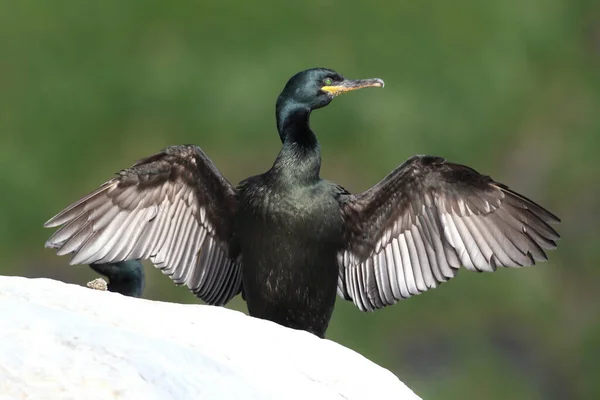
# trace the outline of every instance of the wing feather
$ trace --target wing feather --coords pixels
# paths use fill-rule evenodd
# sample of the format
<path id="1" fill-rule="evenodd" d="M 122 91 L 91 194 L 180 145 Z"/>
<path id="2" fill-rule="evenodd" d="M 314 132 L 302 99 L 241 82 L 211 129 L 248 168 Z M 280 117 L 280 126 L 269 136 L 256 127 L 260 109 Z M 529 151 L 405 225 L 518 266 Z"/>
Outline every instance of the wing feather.
<path id="1" fill-rule="evenodd" d="M 185 145 L 168 147 L 161 152 L 140 161 L 103 184 L 98 189 L 69 206 L 46 223 L 46 227 L 61 227 L 46 241 L 46 246 L 57 249 L 57 255 L 74 254 L 70 264 L 114 263 L 134 259 L 149 259 L 178 284 L 184 284 L 200 297 L 211 304 L 223 304 L 241 291 L 241 256 L 232 234 L 232 225 L 237 206 L 235 191 L 198 146 Z"/>
<path id="2" fill-rule="evenodd" d="M 340 267 L 338 293 L 345 298 L 351 300 L 363 311 L 370 311 L 426 291 L 454 277 L 461 265 L 470 270 L 492 272 L 498 267 L 520 267 L 548 260 L 544 250 L 555 249 L 559 235 L 549 224 L 559 222 L 558 218 L 534 202 L 468 167 L 450 163 L 439 157 L 417 156 L 410 159 L 368 191 L 355 195 L 341 195 L 340 203 L 345 221 L 345 247 L 339 253 Z"/>

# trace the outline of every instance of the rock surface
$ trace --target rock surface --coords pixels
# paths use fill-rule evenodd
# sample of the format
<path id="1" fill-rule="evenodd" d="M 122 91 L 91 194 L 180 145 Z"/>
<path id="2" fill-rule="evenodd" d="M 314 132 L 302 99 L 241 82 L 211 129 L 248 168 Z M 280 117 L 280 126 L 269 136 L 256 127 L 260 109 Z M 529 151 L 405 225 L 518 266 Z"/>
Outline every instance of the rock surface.
<path id="1" fill-rule="evenodd" d="M 242 313 L 218 307 L 166 303 L 126 297 L 114 293 L 98 291 L 47 279 L 29 279 L 17 277 L 0 277 L 0 399 L 215 399 L 420 399 L 393 374 L 355 352 L 328 340 L 322 340 L 311 334 L 285 328 L 273 323 L 249 317 Z"/>

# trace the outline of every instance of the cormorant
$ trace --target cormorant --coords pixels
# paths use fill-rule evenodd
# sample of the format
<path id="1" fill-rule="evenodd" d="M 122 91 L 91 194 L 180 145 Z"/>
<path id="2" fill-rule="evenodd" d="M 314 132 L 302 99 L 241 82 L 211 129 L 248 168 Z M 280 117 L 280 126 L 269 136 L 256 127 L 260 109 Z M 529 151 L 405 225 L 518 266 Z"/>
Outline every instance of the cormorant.
<path id="1" fill-rule="evenodd" d="M 321 157 L 319 143 L 308 122 L 312 111 L 328 105 L 337 95 L 361 88 L 385 86 L 381 79 L 349 80 L 331 69 L 315 68 L 295 74 L 287 83 L 276 103 L 277 127 L 283 146 L 270 170 L 242 181 L 237 188 L 228 182 L 199 147 L 191 145 L 172 146 L 136 163 L 48 221 L 45 227 L 63 226 L 45 243 L 60 255 L 74 253 L 71 264 L 115 262 L 148 258 L 177 284 L 184 284 L 208 304 L 223 305 L 243 290 L 250 315 L 324 336 L 333 310 L 336 294 L 353 302 L 361 311 L 371 311 L 434 288 L 453 277 L 461 265 L 472 271 L 493 271 L 499 266 L 514 267 L 528 266 L 547 259 L 544 250 L 555 248 L 559 234 L 549 225 L 560 219 L 534 202 L 470 168 L 432 156 L 412 156 L 371 189 L 353 195 L 340 186 L 320 178 Z"/>
<path id="2" fill-rule="evenodd" d="M 141 297 L 144 289 L 145 281 L 145 277 L 142 263 L 135 259 L 112 263 L 96 264 L 89 264 L 93 270 L 109 279 L 108 286 L 108 291 L 116 292 L 126 296 L 137 297 Z"/>

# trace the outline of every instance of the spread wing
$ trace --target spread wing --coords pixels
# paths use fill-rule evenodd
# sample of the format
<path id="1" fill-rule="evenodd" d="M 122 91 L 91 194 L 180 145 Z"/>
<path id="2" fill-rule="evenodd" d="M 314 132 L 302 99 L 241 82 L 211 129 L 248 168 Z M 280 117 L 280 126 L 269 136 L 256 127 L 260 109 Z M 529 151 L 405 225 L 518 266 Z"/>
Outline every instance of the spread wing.
<path id="1" fill-rule="evenodd" d="M 549 224 L 559 222 L 558 218 L 532 201 L 468 167 L 450 163 L 439 157 L 415 156 L 400 166 L 374 187 L 360 194 L 342 196 L 340 200 L 345 224 L 345 247 L 338 255 L 339 273 L 338 294 L 348 300 L 352 300 L 359 309 L 368 311 L 394 304 L 399 300 L 424 292 L 454 277 L 460 265 L 474 271 L 493 271 L 498 267 L 517 267 L 534 265 L 536 261 L 547 261 L 545 250 L 554 249 L 559 235 Z"/>
<path id="2" fill-rule="evenodd" d="M 224 304 L 241 291 L 241 259 L 238 248 L 232 245 L 232 223 L 237 205 L 234 189 L 199 147 L 190 145 L 168 147 L 159 153 L 139 161 L 130 168 L 122 171 L 95 191 L 65 209 L 46 223 L 46 227 L 62 226 L 46 241 L 46 247 L 56 248 L 58 256 L 73 253 L 72 264 L 112 263 L 134 259 L 148 259 L 178 284 L 184 284 L 199 297 L 210 304 Z"/>

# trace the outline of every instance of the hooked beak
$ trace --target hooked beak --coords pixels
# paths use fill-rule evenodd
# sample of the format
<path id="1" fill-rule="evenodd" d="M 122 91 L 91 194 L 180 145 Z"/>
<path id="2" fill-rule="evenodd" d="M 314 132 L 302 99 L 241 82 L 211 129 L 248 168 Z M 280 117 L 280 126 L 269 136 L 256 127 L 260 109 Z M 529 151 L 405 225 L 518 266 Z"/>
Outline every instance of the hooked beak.
<path id="1" fill-rule="evenodd" d="M 374 79 L 352 80 L 345 80 L 340 83 L 334 85 L 328 86 L 324 86 L 320 89 L 334 96 L 336 96 L 346 92 L 369 87 L 384 87 L 384 81 L 378 78 L 372 78 Z"/>

